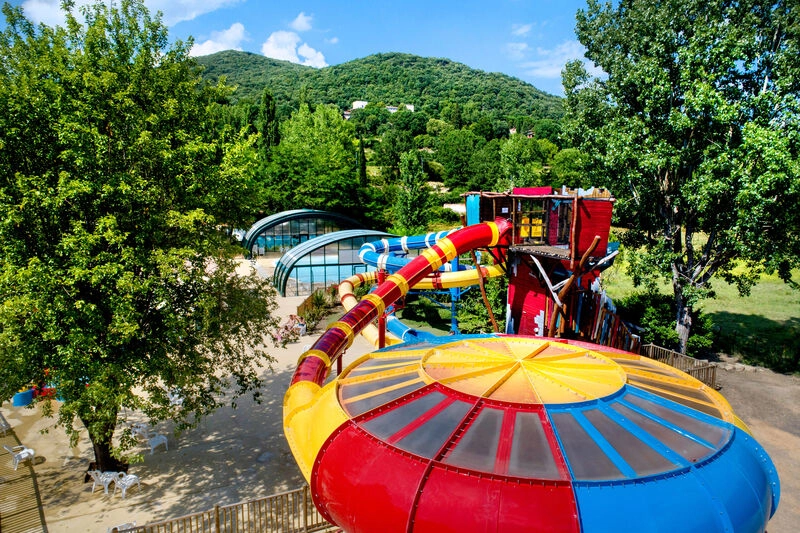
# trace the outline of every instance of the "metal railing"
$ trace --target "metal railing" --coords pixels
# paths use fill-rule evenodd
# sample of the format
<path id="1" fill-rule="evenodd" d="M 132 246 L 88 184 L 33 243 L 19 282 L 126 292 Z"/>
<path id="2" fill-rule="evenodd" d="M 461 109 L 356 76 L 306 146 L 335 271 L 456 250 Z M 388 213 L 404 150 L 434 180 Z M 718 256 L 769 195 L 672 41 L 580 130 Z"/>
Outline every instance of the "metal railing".
<path id="1" fill-rule="evenodd" d="M 642 346 L 640 354 L 669 365 L 690 375 L 702 382 L 716 389 L 716 375 L 717 365 L 706 360 L 701 360 L 686 356 L 677 352 L 670 350 L 651 344 L 647 344 Z"/>
<path id="2" fill-rule="evenodd" d="M 304 486 L 298 489 L 277 494 L 256 500 L 223 506 L 218 505 L 211 510 L 131 528 L 123 531 L 134 533 L 212 533 L 294 533 L 340 531 L 336 527 L 326 521 L 315 507 L 311 499 L 308 486 Z"/>

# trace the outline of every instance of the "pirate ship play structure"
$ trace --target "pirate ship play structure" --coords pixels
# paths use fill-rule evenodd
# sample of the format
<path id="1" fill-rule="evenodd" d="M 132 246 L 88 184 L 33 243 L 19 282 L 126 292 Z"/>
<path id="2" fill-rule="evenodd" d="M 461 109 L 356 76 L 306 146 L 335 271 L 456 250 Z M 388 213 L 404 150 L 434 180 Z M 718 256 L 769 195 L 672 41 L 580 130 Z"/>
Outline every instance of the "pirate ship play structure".
<path id="1" fill-rule="evenodd" d="M 506 218 L 512 223 L 507 265 L 509 282 L 506 332 L 527 335 L 579 338 L 638 352 L 638 340 L 606 305 L 609 301 L 600 288 L 598 281 L 602 270 L 611 265 L 617 249 L 616 243 L 608 245 L 614 199 L 608 190 L 594 188 L 587 190 L 563 188 L 557 192 L 549 187 L 514 189 L 512 194 L 484 192 L 466 194 L 467 224 Z"/>

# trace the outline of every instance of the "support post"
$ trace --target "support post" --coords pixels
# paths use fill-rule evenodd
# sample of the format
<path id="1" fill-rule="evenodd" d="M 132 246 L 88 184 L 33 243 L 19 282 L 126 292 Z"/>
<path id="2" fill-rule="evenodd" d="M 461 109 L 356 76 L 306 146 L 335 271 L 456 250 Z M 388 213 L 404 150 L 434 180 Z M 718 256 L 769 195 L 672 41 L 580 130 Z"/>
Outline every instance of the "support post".
<path id="1" fill-rule="evenodd" d="M 303 490 L 303 500 L 302 504 L 303 508 L 303 531 L 306 532 L 309 530 L 308 517 L 308 492 L 309 490 L 308 485 L 304 485 Z"/>
<path id="2" fill-rule="evenodd" d="M 579 204 L 579 197 L 576 190 L 572 204 L 572 216 L 570 232 L 570 269 L 574 270 L 575 263 L 578 253 L 577 231 L 577 227 Z"/>
<path id="3" fill-rule="evenodd" d="M 378 340 L 379 348 L 384 348 L 386 344 L 386 320 L 385 311 L 378 316 L 378 330 L 379 336 Z M 386 271 L 383 269 L 379 269 L 377 275 L 377 280 L 379 285 L 383 283 L 386 279 Z"/>
<path id="4" fill-rule="evenodd" d="M 586 251 L 581 259 L 579 264 L 568 279 L 566 283 L 559 293 L 559 298 L 563 303 L 567 294 L 575 281 L 582 273 L 584 267 L 590 255 L 596 248 L 601 240 L 599 235 L 594 238 L 592 243 Z M 564 304 L 558 306 L 554 306 L 549 326 L 548 336 L 553 337 L 555 333 L 556 318 L 560 312 L 564 318 L 563 323 L 566 319 L 566 315 L 564 311 Z"/>
<path id="5" fill-rule="evenodd" d="M 479 264 L 478 265 L 477 257 L 474 250 L 470 250 L 471 257 L 477 271 L 478 275 L 479 286 L 484 302 L 486 308 L 495 333 L 499 333 L 499 328 L 486 292 L 483 273 Z"/>

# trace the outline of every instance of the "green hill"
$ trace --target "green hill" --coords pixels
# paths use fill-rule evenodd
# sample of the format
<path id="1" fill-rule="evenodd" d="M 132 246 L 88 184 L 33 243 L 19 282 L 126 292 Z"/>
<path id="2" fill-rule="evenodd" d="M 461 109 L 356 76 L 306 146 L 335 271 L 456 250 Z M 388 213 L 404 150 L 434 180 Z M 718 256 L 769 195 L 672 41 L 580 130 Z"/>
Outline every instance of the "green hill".
<path id="1" fill-rule="evenodd" d="M 410 104 L 435 116 L 443 104 L 450 102 L 472 107 L 497 117 L 528 116 L 536 118 L 560 118 L 563 113 L 561 98 L 545 93 L 518 79 L 500 73 L 487 73 L 447 59 L 421 57 L 409 54 L 395 53 L 377 54 L 338 65 L 319 69 L 271 59 L 257 54 L 235 51 L 225 51 L 197 58 L 198 63 L 205 67 L 204 77 L 214 82 L 224 74 L 229 84 L 239 86 L 234 99 L 256 101 L 265 87 L 269 87 L 279 103 L 279 108 L 295 107 L 301 97 L 310 102 L 332 103 L 343 109 L 349 108 L 355 99 L 388 104 Z"/>

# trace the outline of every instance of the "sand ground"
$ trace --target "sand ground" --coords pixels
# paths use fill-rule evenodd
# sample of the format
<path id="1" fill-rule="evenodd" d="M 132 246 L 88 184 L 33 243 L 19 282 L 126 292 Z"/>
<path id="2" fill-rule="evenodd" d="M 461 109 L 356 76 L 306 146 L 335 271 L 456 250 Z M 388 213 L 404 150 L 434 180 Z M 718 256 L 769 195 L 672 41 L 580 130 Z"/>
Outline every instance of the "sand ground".
<path id="1" fill-rule="evenodd" d="M 159 447 L 152 456 L 144 443 L 140 449 L 144 454 L 144 461 L 130 466 L 129 472 L 141 478 L 141 486 L 129 489 L 125 500 L 119 493 L 105 495 L 101 487 L 91 492 L 92 483 L 84 483 L 84 474 L 93 456 L 91 444 L 84 432 L 77 446 L 71 449 L 62 428 L 53 428 L 54 419 L 41 417 L 40 408 L 14 407 L 6 401 L 0 410 L 14 430 L 1 442 L 14 445 L 18 442 L 36 450 L 36 459 L 33 467 L 24 464 L 14 473 L 9 455 L 0 448 L 0 528 L 5 533 L 43 531 L 34 501 L 37 496 L 26 481 L 34 474 L 47 531 L 51 533 L 70 532 L 105 532 L 109 526 L 134 521 L 139 525 L 211 509 L 216 504 L 225 505 L 257 498 L 300 487 L 304 481 L 283 435 L 282 416 L 282 400 L 303 347 L 314 342 L 319 334 L 318 330 L 283 348 L 269 350 L 276 359 L 272 369 L 262 368 L 264 383 L 262 404 L 257 404 L 249 397 L 239 398 L 236 410 L 225 406 L 206 419 L 196 428 L 175 436 L 171 423 L 163 422 L 157 426 L 157 431 L 167 436 L 169 450 Z M 345 365 L 371 350 L 371 345 L 359 337 L 344 356 Z M 294 313 L 304 297 L 279 298 L 281 317 Z M 144 421 L 135 413 L 128 413 L 128 421 Z"/>
<path id="2" fill-rule="evenodd" d="M 4 450 L 0 449 L 0 525 L 3 532 L 105 532 L 109 526 L 134 521 L 139 525 L 213 508 L 215 504 L 230 504 L 300 487 L 304 480 L 292 457 L 282 431 L 282 400 L 299 355 L 319 334 L 318 330 L 281 349 L 271 350 L 276 359 L 272 369 L 263 369 L 265 384 L 262 404 L 256 404 L 249 398 L 239 399 L 237 409 L 223 408 L 211 415 L 198 427 L 176 436 L 166 421 L 156 428 L 168 437 L 169 451 L 159 447 L 152 456 L 143 445 L 144 461 L 130 466 L 130 472 L 140 476 L 142 486 L 131 488 L 123 501 L 119 493 L 105 495 L 100 487 L 91 493 L 91 483 L 84 483 L 84 473 L 93 455 L 89 440 L 84 434 L 76 447 L 70 448 L 62 429 L 52 427 L 54 420 L 43 418 L 38 409 L 13 407 L 6 401 L 0 409 L 13 428 L 13 433 L 3 439 L 3 443 L 15 444 L 20 442 L 37 450 L 34 466 L 23 465 L 15 473 Z M 782 481 L 781 505 L 769 526 L 769 533 L 794 533 L 800 523 L 800 378 L 727 365 L 731 370 L 720 369 L 718 376 L 724 394 L 775 462 Z M 345 365 L 372 349 L 360 336 L 345 355 Z M 281 317 L 293 314 L 303 297 L 279 299 Z M 130 421 L 138 420 L 136 413 L 127 413 Z M 33 479 L 38 492 L 32 492 Z"/>

